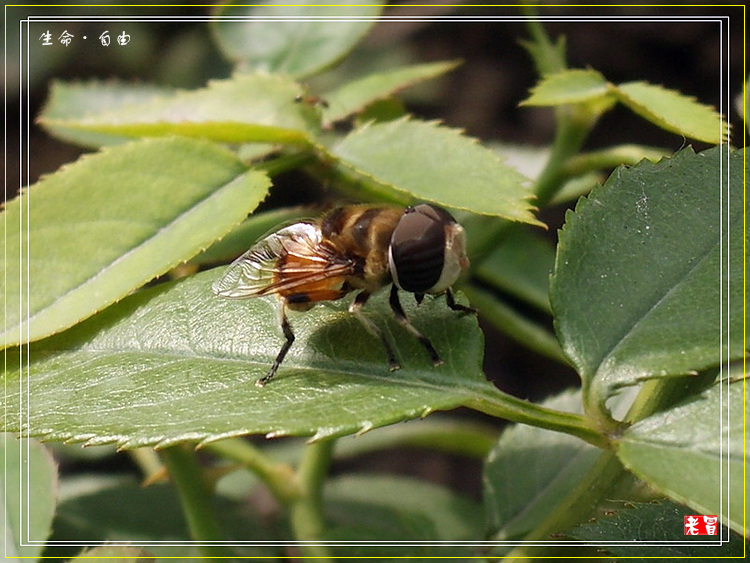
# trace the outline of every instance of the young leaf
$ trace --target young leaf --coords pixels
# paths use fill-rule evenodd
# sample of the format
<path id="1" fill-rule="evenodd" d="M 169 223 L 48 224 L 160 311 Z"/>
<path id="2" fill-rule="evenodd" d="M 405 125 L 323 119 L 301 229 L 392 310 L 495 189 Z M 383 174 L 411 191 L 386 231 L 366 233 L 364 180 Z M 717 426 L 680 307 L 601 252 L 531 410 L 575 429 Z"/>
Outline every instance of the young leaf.
<path id="1" fill-rule="evenodd" d="M 145 104 L 156 99 L 170 96 L 174 94 L 173 90 L 146 84 L 133 84 L 116 81 L 93 81 L 68 83 L 56 80 L 51 83 L 49 96 L 39 117 L 39 123 L 62 123 L 72 120 L 79 120 L 98 114 L 113 112 L 130 105 Z M 69 128 L 62 125 L 53 125 L 48 128 L 52 134 L 61 139 L 87 147 L 98 148 L 102 146 L 123 143 L 128 137 Z"/>
<path id="2" fill-rule="evenodd" d="M 67 138 L 78 138 L 82 133 L 131 138 L 136 137 L 177 135 L 203 138 L 226 143 L 260 142 L 305 145 L 310 143 L 310 134 L 318 130 L 320 122 L 319 110 L 306 104 L 295 103 L 295 98 L 303 92 L 303 88 L 288 77 L 257 72 L 252 74 L 239 74 L 229 79 L 212 81 L 207 87 L 196 90 L 184 91 L 138 103 L 120 105 L 105 111 L 81 116 L 43 115 L 39 121 L 54 134 Z"/>
<path id="3" fill-rule="evenodd" d="M 539 106 L 552 106 L 585 102 L 608 96 L 608 82 L 602 74 L 595 70 L 571 69 L 545 76 L 534 88 L 530 96 L 520 105 Z"/>
<path id="4" fill-rule="evenodd" d="M 742 558 L 746 544 L 739 537 L 729 535 L 719 527 L 716 536 L 691 536 L 685 534 L 684 517 L 691 514 L 690 510 L 664 499 L 658 502 L 644 503 L 625 503 L 620 510 L 574 528 L 567 536 L 590 543 L 599 542 L 607 542 L 603 547 L 606 551 L 614 556 L 628 559 L 646 562 L 677 559 L 693 560 Z M 717 545 L 719 539 L 729 542 Z"/>
<path id="5" fill-rule="evenodd" d="M 359 111 L 373 102 L 380 100 L 417 83 L 437 77 L 455 68 L 460 63 L 453 61 L 412 65 L 369 75 L 345 84 L 337 89 L 325 94 L 325 99 L 329 107 L 323 109 L 324 122 L 334 122 L 345 118 Z"/>
<path id="6" fill-rule="evenodd" d="M 484 215 L 495 215 L 518 221 L 540 224 L 533 216 L 529 202 L 531 195 L 525 183 L 526 179 L 513 169 L 503 164 L 495 154 L 481 146 L 473 139 L 463 136 L 459 131 L 430 122 L 402 119 L 396 121 L 366 126 L 353 132 L 332 148 L 332 152 L 347 166 L 381 184 L 418 199 L 430 201 L 450 207 L 467 210 Z"/>
<path id="7" fill-rule="evenodd" d="M 660 127 L 677 134 L 709 143 L 718 144 L 726 142 L 729 134 L 728 124 L 714 109 L 678 92 L 643 82 L 632 82 L 619 85 L 613 90 L 619 100 L 637 114 Z"/>
<path id="8" fill-rule="evenodd" d="M 4 275 L 10 306 L 7 311 L 6 345 L 36 340 L 67 328 L 127 295 L 130 291 L 188 259 L 239 223 L 267 194 L 269 180 L 264 173 L 249 170 L 229 151 L 208 142 L 179 138 L 160 140 L 149 140 L 106 149 L 98 154 L 87 156 L 43 179 L 6 205 L 3 215 L 7 230 L 8 261 Z"/>
<path id="9" fill-rule="evenodd" d="M 41 556 L 44 544 L 52 530 L 52 522 L 55 511 L 58 483 L 57 467 L 50 453 L 36 441 L 28 439 L 18 439 L 7 432 L 4 436 L 5 468 L 4 504 L 6 511 L 6 533 L 5 556 L 35 560 Z"/>
<path id="10" fill-rule="evenodd" d="M 742 155 L 719 147 L 696 155 L 690 148 L 656 164 L 644 162 L 631 169 L 617 169 L 605 184 L 580 201 L 575 212 L 568 215 L 560 240 L 550 293 L 558 335 L 566 353 L 582 377 L 587 410 L 606 414 L 605 402 L 617 388 L 651 378 L 681 375 L 719 364 L 727 354 L 736 359 L 742 356 L 742 274 L 743 254 L 741 186 L 744 172 Z M 727 332 L 723 334 L 722 301 L 731 307 Z M 727 302 L 721 299 L 726 286 L 730 291 Z"/>
<path id="11" fill-rule="evenodd" d="M 411 298 L 402 301 L 414 325 L 428 336 L 446 363 L 435 368 L 424 349 L 394 318 L 388 306 L 387 291 L 372 298 L 365 311 L 384 330 L 403 366 L 399 371 L 389 373 L 383 346 L 347 310 L 348 300 L 323 304 L 304 314 L 289 313 L 297 338 L 276 378 L 262 389 L 253 384 L 268 371 L 284 340 L 277 326 L 276 303 L 272 297 L 236 301 L 215 297 L 210 284 L 224 272 L 213 270 L 137 293 L 66 332 L 31 345 L 28 358 L 25 348 L 10 351 L 7 378 L 9 424 L 23 421 L 23 432 L 53 440 L 86 441 L 90 444 L 115 443 L 127 448 L 148 445 L 164 446 L 185 440 L 198 441 L 248 434 L 336 436 L 363 431 L 461 404 L 472 389 L 490 389 L 481 371 L 482 339 L 475 316 L 457 314 L 446 307 L 443 298 L 428 298 L 418 308 Z"/>
<path id="12" fill-rule="evenodd" d="M 382 10 L 382 5 L 378 2 L 363 4 L 322 6 L 306 0 L 290 6 L 278 1 L 268 2 L 261 5 L 235 5 L 232 1 L 219 8 L 218 14 L 225 17 L 214 19 L 213 26 L 220 46 L 227 56 L 252 68 L 299 77 L 311 75 L 329 66 L 344 57 L 364 36 L 375 23 Z"/>
<path id="13" fill-rule="evenodd" d="M 677 407 L 644 419 L 627 430 L 617 444 L 617 453 L 622 462 L 639 477 L 664 494 L 692 508 L 698 513 L 722 515 L 722 522 L 741 534 L 746 534 L 742 502 L 736 502 L 741 499 L 744 483 L 744 467 L 746 463 L 744 435 L 743 405 L 746 398 L 743 380 L 733 382 L 721 381 L 699 396 Z"/>
<path id="14" fill-rule="evenodd" d="M 487 518 L 488 533 L 497 541 L 511 540 L 520 537 L 538 525 L 582 477 L 602 451 L 572 436 L 517 424 L 503 432 L 495 447 L 487 458 L 483 475 L 485 507 Z M 547 407 L 572 412 L 580 409 L 580 392 L 565 392 L 544 403 Z"/>

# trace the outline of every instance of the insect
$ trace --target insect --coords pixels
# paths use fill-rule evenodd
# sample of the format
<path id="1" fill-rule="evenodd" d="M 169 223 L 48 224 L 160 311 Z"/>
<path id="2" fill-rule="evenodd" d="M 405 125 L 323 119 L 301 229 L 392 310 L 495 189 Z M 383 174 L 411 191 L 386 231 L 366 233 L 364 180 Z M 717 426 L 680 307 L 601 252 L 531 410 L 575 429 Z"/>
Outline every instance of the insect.
<path id="1" fill-rule="evenodd" d="M 426 294 L 445 294 L 448 307 L 455 311 L 476 313 L 475 309 L 456 303 L 450 288 L 469 263 L 465 249 L 465 231 L 446 210 L 434 205 L 422 204 L 412 207 L 351 205 L 334 208 L 315 222 L 299 222 L 283 228 L 263 238 L 230 265 L 224 275 L 212 285 L 214 293 L 224 298 L 239 299 L 275 294 L 279 297 L 279 321 L 285 340 L 273 364 L 265 376 L 255 382 L 260 388 L 273 378 L 296 338 L 286 315 L 286 309 L 305 311 L 321 301 L 337 300 L 354 291 L 358 292 L 349 308 L 372 334 L 379 338 L 385 347 L 390 371 L 401 368 L 393 349 L 382 331 L 360 311 L 371 295 L 391 283 L 390 306 L 396 318 L 423 346 L 436 366 L 443 362 L 431 342 L 410 323 L 399 300 L 398 289 L 413 293 L 420 304 Z"/>
<path id="2" fill-rule="evenodd" d="M 326 100 L 319 96 L 311 94 L 301 94 L 294 97 L 295 103 L 304 103 L 310 106 L 319 106 L 323 108 L 327 108 L 330 106 Z"/>

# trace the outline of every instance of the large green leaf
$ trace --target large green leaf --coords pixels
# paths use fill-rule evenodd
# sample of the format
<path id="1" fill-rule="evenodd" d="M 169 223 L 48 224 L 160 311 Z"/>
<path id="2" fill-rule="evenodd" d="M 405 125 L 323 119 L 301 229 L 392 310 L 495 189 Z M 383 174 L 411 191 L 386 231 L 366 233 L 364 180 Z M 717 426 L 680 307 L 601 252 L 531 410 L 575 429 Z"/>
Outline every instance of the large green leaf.
<path id="1" fill-rule="evenodd" d="M 620 510 L 611 511 L 603 517 L 576 527 L 568 535 L 576 539 L 592 543 L 607 542 L 601 547 L 614 556 L 645 563 L 664 562 L 679 560 L 729 560 L 744 556 L 747 545 L 740 537 L 728 534 L 726 530 L 718 529 L 716 536 L 691 536 L 685 534 L 684 517 L 692 514 L 689 508 L 664 500 L 648 503 L 625 502 Z"/>
<path id="2" fill-rule="evenodd" d="M 600 450 L 572 436 L 517 424 L 503 432 L 495 447 L 487 457 L 483 474 L 485 505 L 487 516 L 488 532 L 494 540 L 503 541 L 517 539 L 535 527 L 548 516 L 551 508 L 557 505 L 583 477 L 600 454 Z M 545 402 L 545 406 L 570 412 L 578 411 L 581 407 L 580 391 L 564 393 Z"/>
<path id="3" fill-rule="evenodd" d="M 627 467 L 653 487 L 672 498 L 693 508 L 697 513 L 721 515 L 723 523 L 739 533 L 746 534 L 742 498 L 745 483 L 744 474 L 746 462 L 743 407 L 747 399 L 744 379 L 735 381 L 722 380 L 700 396 L 682 405 L 645 419 L 628 429 L 617 443 L 617 455 Z"/>
<path id="4" fill-rule="evenodd" d="M 18 439 L 10 433 L 4 435 L 5 470 L 4 503 L 6 517 L 5 540 L 5 553 L 7 562 L 13 558 L 35 560 L 41 556 L 44 544 L 52 529 L 52 522 L 56 504 L 58 481 L 57 468 L 51 454 L 35 440 L 27 439 Z"/>
<path id="5" fill-rule="evenodd" d="M 220 47 L 231 58 L 253 68 L 300 77 L 312 74 L 340 60 L 354 47 L 376 22 L 382 8 L 381 3 L 325 5 L 306 0 L 291 5 L 278 1 L 247 5 L 229 2 L 219 8 L 218 15 L 226 17 L 217 18 L 213 23 Z"/>
<path id="6" fill-rule="evenodd" d="M 9 425 L 14 428 L 22 421 L 24 433 L 56 440 L 88 441 L 89 445 L 112 442 L 127 447 L 158 444 L 162 446 L 184 440 L 200 441 L 251 433 L 282 435 L 313 435 L 318 438 L 358 432 L 462 404 L 472 389 L 492 389 L 481 372 L 482 338 L 474 315 L 459 315 L 446 307 L 443 299 L 428 299 L 418 308 L 411 298 L 402 300 L 415 326 L 429 336 L 446 362 L 435 369 L 423 348 L 392 317 L 387 302 L 387 291 L 374 297 L 365 309 L 386 332 L 404 368 L 389 374 L 383 348 L 346 309 L 348 303 L 323 304 L 304 314 L 289 313 L 297 338 L 276 378 L 262 389 L 253 382 L 266 373 L 284 340 L 276 326 L 276 305 L 272 297 L 235 301 L 215 297 L 210 284 L 221 272 L 215 270 L 137 293 L 68 331 L 42 341 L 9 353 L 7 378 Z"/>
<path id="7" fill-rule="evenodd" d="M 5 345 L 35 340 L 63 330 L 120 299 L 139 286 L 191 257 L 239 223 L 266 195 L 270 182 L 264 173 L 249 170 L 229 151 L 204 141 L 174 138 L 139 142 L 107 149 L 98 154 L 87 156 L 38 182 L 6 205 L 3 216 L 7 231 L 6 245 L 8 256 L 4 278 L 8 303 Z"/>
<path id="8" fill-rule="evenodd" d="M 524 177 L 513 169 L 503 164 L 499 157 L 459 131 L 430 122 L 405 119 L 399 120 L 365 126 L 353 132 L 332 148 L 332 152 L 347 166 L 381 184 L 416 198 L 485 215 L 495 215 L 518 221 L 540 224 L 532 215 L 529 201 L 531 195 Z"/>
<path id="9" fill-rule="evenodd" d="M 656 164 L 644 162 L 631 169 L 618 169 L 605 184 L 580 201 L 575 212 L 569 214 L 561 234 L 550 294 L 557 330 L 563 348 L 583 379 L 584 401 L 592 411 L 606 412 L 605 402 L 617 388 L 651 378 L 682 375 L 720 364 L 725 359 L 742 357 L 742 290 L 743 268 L 742 205 L 743 159 L 741 153 L 727 153 L 727 148 L 715 148 L 696 155 L 690 148 Z M 729 318 L 722 318 L 722 302 L 728 308 Z"/>
<path id="10" fill-rule="evenodd" d="M 54 113 L 41 115 L 39 122 L 55 135 L 80 142 L 88 140 L 177 135 L 203 138 L 226 143 L 261 142 L 305 145 L 310 143 L 310 134 L 318 130 L 321 117 L 318 109 L 307 104 L 295 103 L 295 98 L 305 92 L 301 86 L 285 76 L 257 72 L 250 74 L 239 74 L 229 79 L 212 81 L 207 87 L 196 90 L 181 91 L 140 101 L 141 97 L 135 96 L 134 103 L 105 105 L 99 104 L 92 107 L 103 110 L 84 114 L 74 110 L 71 115 L 62 114 L 53 103 Z M 77 105 L 83 103 L 92 95 L 86 88 L 67 89 L 78 99 Z M 95 93 L 100 88 L 93 86 Z"/>

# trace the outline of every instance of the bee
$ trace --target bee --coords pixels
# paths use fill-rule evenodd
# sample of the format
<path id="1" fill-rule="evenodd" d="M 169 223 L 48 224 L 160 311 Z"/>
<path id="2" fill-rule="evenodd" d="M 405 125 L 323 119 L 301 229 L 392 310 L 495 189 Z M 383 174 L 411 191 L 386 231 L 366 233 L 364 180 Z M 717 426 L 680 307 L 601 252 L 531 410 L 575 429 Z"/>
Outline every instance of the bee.
<path id="1" fill-rule="evenodd" d="M 286 315 L 286 310 L 307 311 L 318 302 L 339 300 L 351 292 L 357 292 L 349 309 L 384 346 L 390 371 L 401 368 L 392 347 L 378 326 L 362 313 L 362 308 L 373 293 L 391 283 L 389 304 L 396 318 L 423 346 L 436 367 L 442 360 L 429 339 L 423 335 L 410 323 L 399 300 L 399 290 L 414 293 L 417 303 L 421 303 L 425 295 L 445 295 L 448 307 L 454 311 L 476 313 L 475 309 L 456 303 L 450 288 L 468 266 L 465 231 L 447 211 L 435 205 L 425 204 L 408 207 L 363 204 L 336 207 L 316 221 L 299 222 L 282 228 L 260 240 L 230 265 L 223 276 L 214 282 L 212 289 L 220 297 L 235 299 L 272 295 L 279 297 L 279 322 L 285 341 L 267 374 L 255 382 L 260 388 L 273 378 L 296 338 Z"/>

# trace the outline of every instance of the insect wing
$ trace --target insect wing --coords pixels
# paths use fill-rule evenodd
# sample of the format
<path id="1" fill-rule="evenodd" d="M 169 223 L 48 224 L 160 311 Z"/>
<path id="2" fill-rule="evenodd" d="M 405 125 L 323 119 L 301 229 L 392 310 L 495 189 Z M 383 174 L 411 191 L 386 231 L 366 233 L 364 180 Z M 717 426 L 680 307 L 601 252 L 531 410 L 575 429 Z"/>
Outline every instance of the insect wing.
<path id="1" fill-rule="evenodd" d="M 349 275 L 354 271 L 351 262 L 340 256 L 326 245 L 322 244 L 322 237 L 318 227 L 310 223 L 297 223 L 273 233 L 260 241 L 231 264 L 222 278 L 213 283 L 213 290 L 217 295 L 229 298 L 244 298 L 277 293 L 289 294 L 294 292 L 295 288 L 303 288 L 308 285 L 332 278 Z"/>

